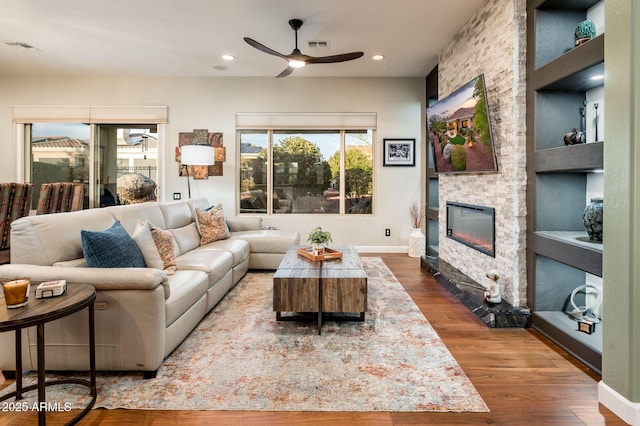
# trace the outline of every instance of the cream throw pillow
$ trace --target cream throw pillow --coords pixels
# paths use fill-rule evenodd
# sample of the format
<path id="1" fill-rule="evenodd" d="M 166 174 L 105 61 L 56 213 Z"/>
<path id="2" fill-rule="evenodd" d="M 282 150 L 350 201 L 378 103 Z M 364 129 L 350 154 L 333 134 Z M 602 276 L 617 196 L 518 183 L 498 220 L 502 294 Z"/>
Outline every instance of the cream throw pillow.
<path id="1" fill-rule="evenodd" d="M 132 237 L 142 254 L 148 268 L 164 269 L 163 263 L 153 239 L 149 225 L 150 225 L 150 222 L 138 221 L 134 230 Z"/>

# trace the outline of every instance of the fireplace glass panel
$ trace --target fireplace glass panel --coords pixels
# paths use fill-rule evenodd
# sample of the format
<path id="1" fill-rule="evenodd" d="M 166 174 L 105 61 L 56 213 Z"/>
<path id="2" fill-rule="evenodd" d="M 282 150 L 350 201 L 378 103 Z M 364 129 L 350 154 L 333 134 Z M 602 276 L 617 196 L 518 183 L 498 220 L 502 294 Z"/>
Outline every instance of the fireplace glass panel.
<path id="1" fill-rule="evenodd" d="M 495 216 L 494 209 L 490 207 L 451 202 L 447 202 L 447 237 L 488 255 L 495 257 L 495 237 L 494 220 Z"/>

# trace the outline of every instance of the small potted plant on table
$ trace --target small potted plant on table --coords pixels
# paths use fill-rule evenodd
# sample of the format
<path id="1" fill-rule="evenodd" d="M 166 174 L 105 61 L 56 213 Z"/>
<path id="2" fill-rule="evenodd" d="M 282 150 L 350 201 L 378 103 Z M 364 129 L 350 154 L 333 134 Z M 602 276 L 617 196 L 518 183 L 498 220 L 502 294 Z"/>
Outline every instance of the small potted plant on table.
<path id="1" fill-rule="evenodd" d="M 307 241 L 311 243 L 312 245 L 314 255 L 323 254 L 325 246 L 329 243 L 332 242 L 331 233 L 322 229 L 321 227 L 315 227 L 308 235 Z"/>

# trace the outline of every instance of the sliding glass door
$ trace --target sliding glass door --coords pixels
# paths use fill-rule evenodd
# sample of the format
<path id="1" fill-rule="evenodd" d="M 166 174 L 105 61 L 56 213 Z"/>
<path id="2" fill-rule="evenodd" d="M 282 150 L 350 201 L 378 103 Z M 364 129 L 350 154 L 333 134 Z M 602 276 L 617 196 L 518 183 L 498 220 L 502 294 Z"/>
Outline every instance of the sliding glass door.
<path id="1" fill-rule="evenodd" d="M 40 192 L 40 188 L 43 183 L 64 182 L 85 183 L 85 197 L 84 208 L 88 208 L 88 194 L 90 155 L 90 140 L 91 130 L 89 124 L 79 123 L 35 123 L 30 126 L 30 178 L 27 180 L 34 183 L 32 209 L 36 209 Z"/>
<path id="2" fill-rule="evenodd" d="M 81 183 L 85 185 L 85 199 L 82 208 L 102 207 L 120 204 L 129 204 L 155 200 L 157 196 L 158 163 L 158 137 L 156 124 L 123 124 L 49 123 L 34 123 L 25 125 L 25 132 L 28 136 L 28 146 L 27 181 L 34 182 L 33 209 L 37 208 L 42 183 L 67 182 Z"/>

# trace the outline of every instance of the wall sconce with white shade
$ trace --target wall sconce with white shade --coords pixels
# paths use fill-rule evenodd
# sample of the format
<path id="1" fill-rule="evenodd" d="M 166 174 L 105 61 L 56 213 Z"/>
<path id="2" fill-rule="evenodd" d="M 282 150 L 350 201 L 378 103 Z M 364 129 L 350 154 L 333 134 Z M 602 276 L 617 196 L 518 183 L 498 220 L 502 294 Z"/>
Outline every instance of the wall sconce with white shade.
<path id="1" fill-rule="evenodd" d="M 188 166 L 207 166 L 215 164 L 214 157 L 214 148 L 208 145 L 196 145 L 183 145 L 181 148 L 181 163 L 183 167 L 186 167 L 186 172 L 188 183 L 188 195 L 191 199 L 190 186 L 189 170 Z"/>

